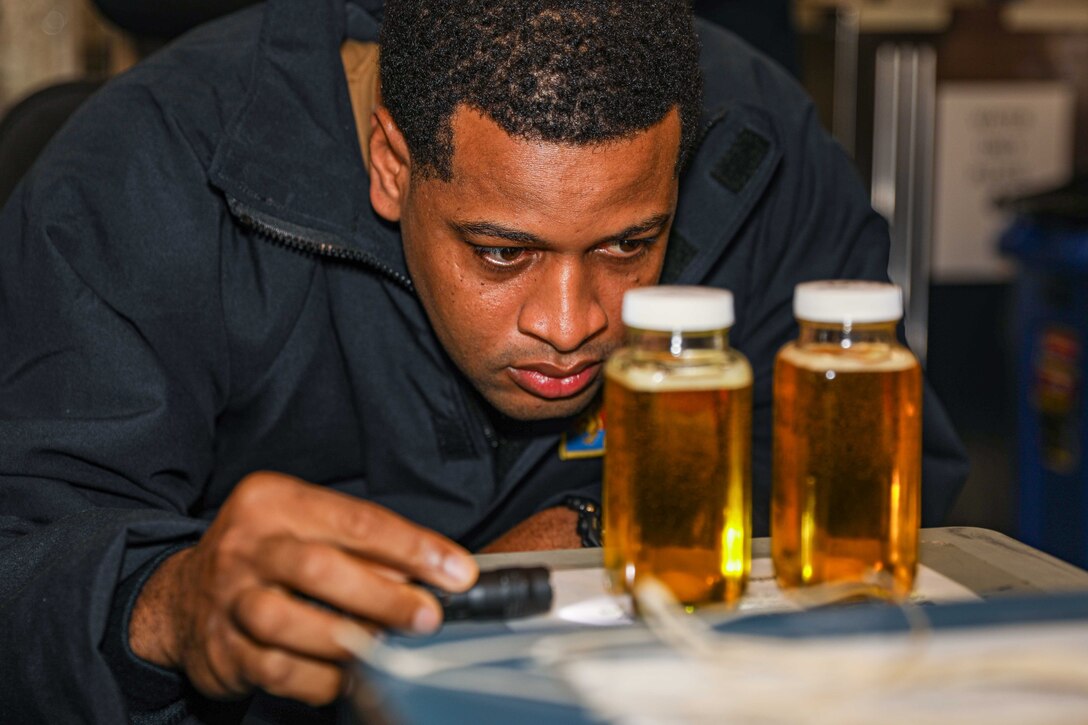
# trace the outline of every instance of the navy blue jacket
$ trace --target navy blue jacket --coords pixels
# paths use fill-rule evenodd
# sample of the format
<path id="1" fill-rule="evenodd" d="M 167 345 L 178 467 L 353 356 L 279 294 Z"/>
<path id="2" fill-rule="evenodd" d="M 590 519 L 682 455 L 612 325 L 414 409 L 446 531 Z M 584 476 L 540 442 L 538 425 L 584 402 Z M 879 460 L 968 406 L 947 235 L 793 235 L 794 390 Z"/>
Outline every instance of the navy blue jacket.
<path id="1" fill-rule="evenodd" d="M 158 710 L 158 718 L 207 719 L 207 705 L 169 674 L 125 656 L 128 606 L 158 559 L 198 537 L 241 476 L 258 469 L 278 470 L 380 503 L 475 548 L 572 492 L 597 496 L 601 459 L 560 461 L 555 434 L 534 437 L 501 477 L 496 475 L 489 420 L 435 338 L 412 287 L 396 230 L 374 214 L 338 50 L 344 37 L 374 40 L 381 13 L 377 0 L 274 0 L 199 29 L 106 86 L 76 114 L 18 188 L 0 216 L 0 650 L 0 721 L 123 723 L 129 712 Z M 702 25 L 706 136 L 681 182 L 681 196 L 664 275 L 666 281 L 718 285 L 734 290 L 738 317 L 731 340 L 754 365 L 754 514 L 756 534 L 767 533 L 772 362 L 775 351 L 796 333 L 790 307 L 793 287 L 800 280 L 847 277 L 885 279 L 888 247 L 887 225 L 871 208 L 849 161 L 821 129 L 810 101 L 789 76 L 721 30 Z M 923 522 L 934 525 L 953 500 L 966 473 L 963 452 L 939 404 L 926 393 Z"/>

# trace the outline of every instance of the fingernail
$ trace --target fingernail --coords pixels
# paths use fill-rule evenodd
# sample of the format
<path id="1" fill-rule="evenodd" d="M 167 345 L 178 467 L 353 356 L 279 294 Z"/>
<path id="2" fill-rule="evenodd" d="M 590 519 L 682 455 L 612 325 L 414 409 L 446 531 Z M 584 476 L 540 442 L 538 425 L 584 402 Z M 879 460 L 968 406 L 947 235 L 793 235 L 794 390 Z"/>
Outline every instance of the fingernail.
<path id="1" fill-rule="evenodd" d="M 423 606 L 418 608 L 413 617 L 412 622 L 412 630 L 418 633 L 425 634 L 433 632 L 439 627 L 440 621 L 438 613 L 430 607 Z"/>
<path id="2" fill-rule="evenodd" d="M 477 575 L 476 565 L 469 558 L 454 555 L 450 555 L 445 558 L 443 565 L 443 569 L 444 573 L 460 585 L 467 586 L 471 585 Z"/>

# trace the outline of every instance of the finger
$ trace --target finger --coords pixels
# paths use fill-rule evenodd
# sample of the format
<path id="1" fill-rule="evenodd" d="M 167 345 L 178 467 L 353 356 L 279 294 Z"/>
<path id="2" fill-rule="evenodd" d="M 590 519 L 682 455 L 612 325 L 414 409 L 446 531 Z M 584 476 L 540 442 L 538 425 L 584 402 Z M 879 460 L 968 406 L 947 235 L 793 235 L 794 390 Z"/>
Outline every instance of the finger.
<path id="1" fill-rule="evenodd" d="M 362 629 L 360 625 L 336 613 L 316 607 L 281 589 L 257 586 L 246 590 L 234 600 L 231 610 L 232 622 L 259 646 L 280 648 L 305 657 L 333 661 L 346 660 L 351 654 L 340 642 L 351 635 L 341 630 Z"/>
<path id="2" fill-rule="evenodd" d="M 409 577 L 403 572 L 388 566 L 372 560 L 368 560 L 368 567 L 376 574 L 383 576 L 391 581 L 404 583 L 410 581 Z"/>
<path id="3" fill-rule="evenodd" d="M 465 549 L 435 532 L 415 524 L 381 506 L 280 474 L 260 473 L 247 477 L 235 492 L 240 504 L 266 515 L 271 505 L 288 514 L 282 517 L 299 538 L 326 542 L 385 565 L 412 578 L 427 582 L 451 591 L 463 591 L 475 582 L 479 572 L 475 561 Z"/>
<path id="4" fill-rule="evenodd" d="M 253 687 L 239 670 L 235 653 L 245 642 L 244 635 L 224 620 L 223 625 L 207 631 L 206 645 L 191 649 L 184 661 L 184 669 L 187 677 L 197 690 L 208 697 L 219 700 L 230 700 L 244 697 L 251 693 Z"/>
<path id="5" fill-rule="evenodd" d="M 441 623 L 441 609 L 436 599 L 419 587 L 396 581 L 372 569 L 369 563 L 352 554 L 326 544 L 302 541 L 285 537 L 268 539 L 254 561 L 259 577 L 328 604 L 347 613 L 393 628 L 420 633 L 432 633 Z"/>
<path id="6" fill-rule="evenodd" d="M 266 647 L 247 641 L 236 648 L 235 655 L 244 678 L 251 684 L 275 696 L 293 699 L 315 706 L 327 704 L 336 699 L 342 690 L 344 682 L 344 671 L 340 666 L 324 661 L 305 658 L 274 647 Z"/>

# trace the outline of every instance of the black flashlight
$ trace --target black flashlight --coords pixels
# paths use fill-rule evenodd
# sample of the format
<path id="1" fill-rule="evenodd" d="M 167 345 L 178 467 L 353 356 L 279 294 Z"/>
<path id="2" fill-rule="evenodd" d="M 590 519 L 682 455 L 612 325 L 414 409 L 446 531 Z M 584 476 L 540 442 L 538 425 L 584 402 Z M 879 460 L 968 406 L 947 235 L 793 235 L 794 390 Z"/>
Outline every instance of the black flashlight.
<path id="1" fill-rule="evenodd" d="M 429 586 L 425 587 L 440 601 L 446 621 L 515 619 L 544 613 L 550 610 L 553 596 L 549 570 L 543 566 L 531 567 L 511 567 L 480 572 L 477 582 L 465 592 L 451 593 Z"/>

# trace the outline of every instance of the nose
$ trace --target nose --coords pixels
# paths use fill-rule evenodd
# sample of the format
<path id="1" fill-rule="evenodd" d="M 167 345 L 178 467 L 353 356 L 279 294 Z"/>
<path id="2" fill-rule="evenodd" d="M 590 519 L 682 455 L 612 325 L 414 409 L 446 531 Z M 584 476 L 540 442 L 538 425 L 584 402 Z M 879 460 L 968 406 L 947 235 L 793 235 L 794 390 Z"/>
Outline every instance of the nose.
<path id="1" fill-rule="evenodd" d="M 599 299 L 592 277 L 579 260 L 556 260 L 543 274 L 520 309 L 518 320 L 519 332 L 544 341 L 560 353 L 572 353 L 607 327 L 607 314 Z"/>

